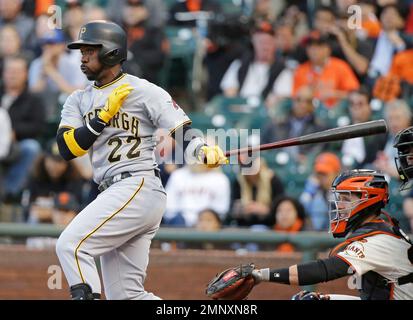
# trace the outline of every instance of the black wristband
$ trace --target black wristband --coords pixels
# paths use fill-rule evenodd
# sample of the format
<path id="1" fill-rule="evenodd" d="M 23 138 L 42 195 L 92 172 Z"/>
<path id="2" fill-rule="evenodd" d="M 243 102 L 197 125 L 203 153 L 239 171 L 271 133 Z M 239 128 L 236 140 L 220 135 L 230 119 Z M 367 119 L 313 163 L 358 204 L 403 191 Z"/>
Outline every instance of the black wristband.
<path id="1" fill-rule="evenodd" d="M 89 121 L 89 126 L 90 126 L 89 130 L 91 129 L 93 130 L 92 133 L 99 134 L 102 132 L 107 125 L 107 124 L 97 117 L 95 117 Z"/>
<path id="2" fill-rule="evenodd" d="M 280 283 L 285 284 L 290 284 L 289 277 L 289 268 L 285 268 L 281 269 L 272 269 L 270 270 L 269 281 L 272 282 Z"/>

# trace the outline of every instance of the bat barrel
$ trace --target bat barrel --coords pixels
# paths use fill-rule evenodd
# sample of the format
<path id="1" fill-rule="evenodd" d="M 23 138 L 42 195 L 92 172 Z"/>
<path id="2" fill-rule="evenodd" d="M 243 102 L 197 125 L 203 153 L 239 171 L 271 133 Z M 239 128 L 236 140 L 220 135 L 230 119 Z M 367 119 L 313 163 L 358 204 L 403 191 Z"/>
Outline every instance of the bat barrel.
<path id="1" fill-rule="evenodd" d="M 286 147 L 316 143 L 323 143 L 344 140 L 353 138 L 385 133 L 387 132 L 387 126 L 385 121 L 383 119 L 335 128 L 314 133 L 303 136 L 266 144 L 254 147 L 248 147 L 225 152 L 225 156 L 228 157 L 235 154 L 240 154 L 250 152 L 255 152 Z"/>

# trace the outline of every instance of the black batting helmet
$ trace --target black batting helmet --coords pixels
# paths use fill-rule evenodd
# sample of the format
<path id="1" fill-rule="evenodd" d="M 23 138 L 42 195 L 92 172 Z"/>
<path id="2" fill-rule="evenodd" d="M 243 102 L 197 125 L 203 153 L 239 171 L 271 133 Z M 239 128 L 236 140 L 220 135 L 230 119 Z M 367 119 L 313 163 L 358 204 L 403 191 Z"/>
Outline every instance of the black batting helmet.
<path id="1" fill-rule="evenodd" d="M 400 131 L 395 137 L 394 143 L 394 147 L 397 148 L 397 157 L 395 158 L 396 164 L 397 169 L 400 177 L 401 182 L 400 190 L 408 189 L 412 187 L 413 171 L 413 127 L 410 127 Z"/>
<path id="2" fill-rule="evenodd" d="M 101 49 L 99 53 L 99 58 L 102 64 L 109 66 L 113 66 L 126 60 L 127 56 L 127 37 L 125 31 L 118 25 L 112 22 L 100 20 L 92 21 L 82 26 L 79 33 L 78 40 L 73 42 L 68 45 L 68 49 L 79 49 L 83 45 L 99 46 Z"/>

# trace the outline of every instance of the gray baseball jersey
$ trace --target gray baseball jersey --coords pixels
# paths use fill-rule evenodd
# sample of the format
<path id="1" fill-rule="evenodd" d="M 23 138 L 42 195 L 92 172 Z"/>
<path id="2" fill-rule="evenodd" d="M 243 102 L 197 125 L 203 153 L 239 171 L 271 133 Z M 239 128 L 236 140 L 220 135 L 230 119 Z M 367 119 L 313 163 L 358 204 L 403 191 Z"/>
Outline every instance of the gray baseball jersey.
<path id="1" fill-rule="evenodd" d="M 94 181 L 99 184 L 104 179 L 123 172 L 147 171 L 153 169 L 157 166 L 155 159 L 154 150 L 156 142 L 153 136 L 155 131 L 159 128 L 165 129 L 171 132 L 176 128 L 191 122 L 186 114 L 173 100 L 165 90 L 143 79 L 127 74 L 125 74 L 113 82 L 99 88 L 91 85 L 82 90 L 75 91 L 67 100 L 63 108 L 59 127 L 71 127 L 75 128 L 84 126 L 85 122 L 93 118 L 99 110 L 103 108 L 108 97 L 113 89 L 125 83 L 129 83 L 134 89 L 124 102 L 118 114 L 113 117 L 108 126 L 101 134 L 90 149 L 89 153 L 94 171 Z"/>

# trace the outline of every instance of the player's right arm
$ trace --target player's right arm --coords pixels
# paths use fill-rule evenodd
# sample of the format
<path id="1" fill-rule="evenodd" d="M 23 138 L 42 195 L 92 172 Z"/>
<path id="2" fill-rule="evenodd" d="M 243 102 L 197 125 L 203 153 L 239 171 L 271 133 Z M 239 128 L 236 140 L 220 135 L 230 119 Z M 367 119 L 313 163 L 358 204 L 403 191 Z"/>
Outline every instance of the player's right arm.
<path id="1" fill-rule="evenodd" d="M 133 89 L 127 84 L 123 84 L 112 91 L 108 98 L 104 108 L 98 112 L 97 116 L 84 124 L 80 108 L 82 91 L 75 91 L 67 100 L 62 111 L 62 120 L 58 130 L 56 139 L 61 156 L 66 160 L 70 160 L 82 156 L 87 153 L 90 148 L 102 132 L 114 115 L 118 112 L 124 101 Z"/>
<path id="2" fill-rule="evenodd" d="M 310 285 L 330 281 L 353 274 L 354 272 L 350 265 L 338 257 L 334 256 L 326 259 L 321 259 L 291 266 L 287 268 L 282 268 L 272 269 L 268 268 L 262 269 L 257 269 L 253 271 L 253 275 L 257 282 L 265 281 L 293 285 Z"/>

